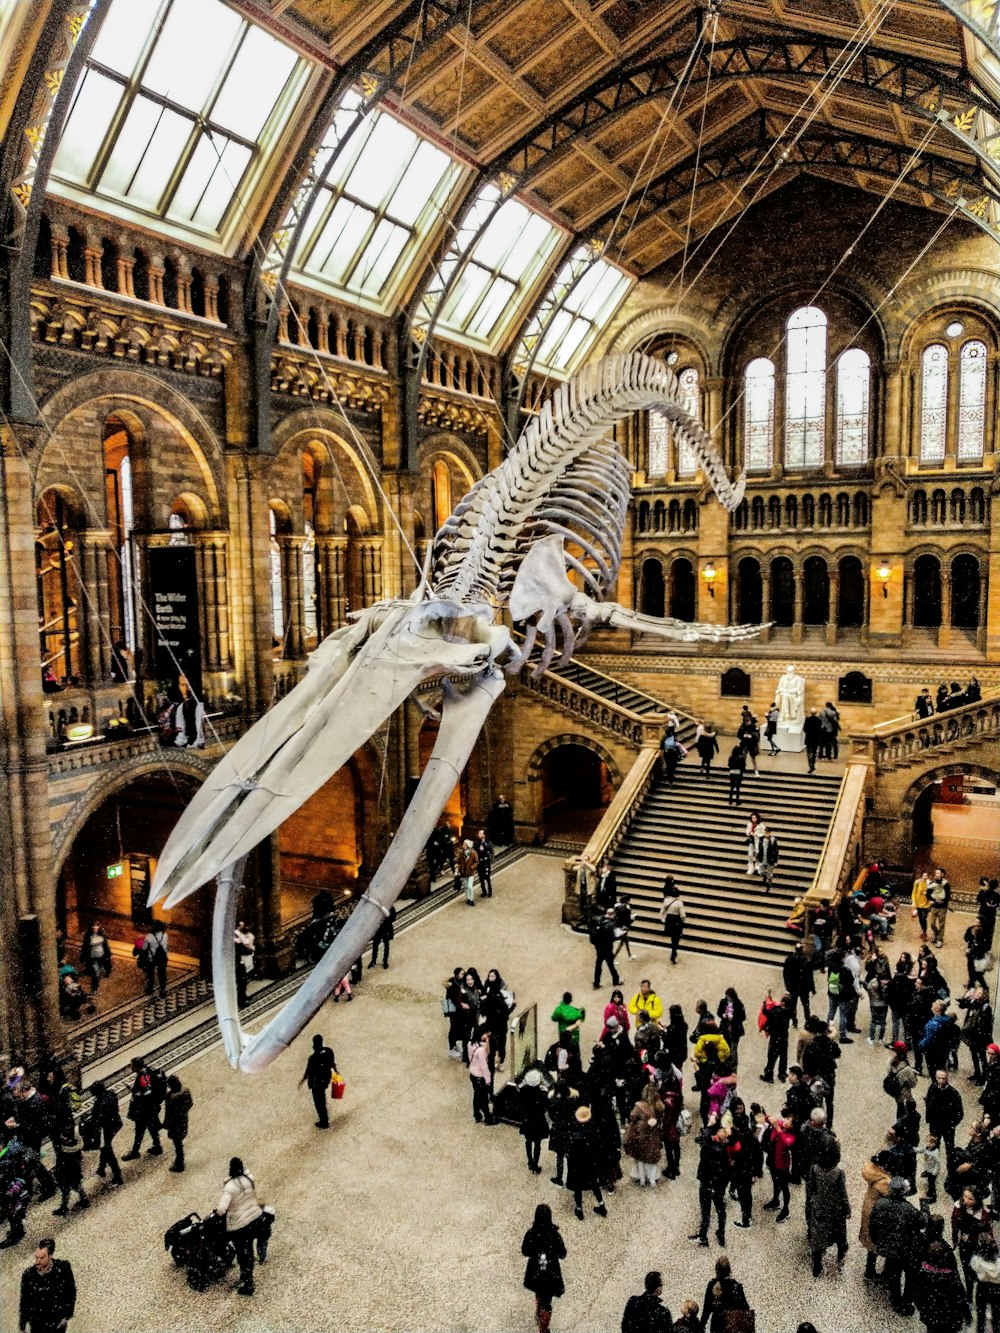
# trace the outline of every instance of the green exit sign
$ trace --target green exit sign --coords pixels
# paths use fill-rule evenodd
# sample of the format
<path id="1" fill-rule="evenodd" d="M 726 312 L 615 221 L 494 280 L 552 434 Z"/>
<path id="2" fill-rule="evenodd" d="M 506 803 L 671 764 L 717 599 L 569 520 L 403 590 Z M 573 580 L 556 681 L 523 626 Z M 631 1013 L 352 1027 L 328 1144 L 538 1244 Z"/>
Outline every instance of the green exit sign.
<path id="1" fill-rule="evenodd" d="M 119 862 L 107 867 L 106 874 L 109 880 L 123 876 L 124 872 L 124 862 Z"/>

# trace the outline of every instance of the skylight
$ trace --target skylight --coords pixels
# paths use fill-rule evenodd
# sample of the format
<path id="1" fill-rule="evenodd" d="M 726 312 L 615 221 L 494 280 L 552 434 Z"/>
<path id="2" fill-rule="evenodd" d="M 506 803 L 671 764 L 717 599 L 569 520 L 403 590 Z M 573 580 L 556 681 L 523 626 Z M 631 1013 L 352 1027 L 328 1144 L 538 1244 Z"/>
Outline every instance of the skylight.
<path id="1" fill-rule="evenodd" d="M 508 199 L 500 208 L 482 234 L 446 302 L 439 321 L 442 330 L 467 337 L 492 349 L 509 329 L 525 294 L 531 288 L 558 245 L 561 233 L 551 224 L 515 199 Z M 500 197 L 496 186 L 486 186 L 476 203 L 475 208 L 490 206 Z M 444 263 L 444 269 L 455 256 L 449 254 Z"/>
<path id="2" fill-rule="evenodd" d="M 568 373 L 578 365 L 593 343 L 598 333 L 612 317 L 633 284 L 633 280 L 605 260 L 596 260 L 568 293 L 549 323 L 536 354 L 535 367 L 557 373 Z M 572 254 L 556 275 L 550 291 L 564 287 L 569 282 L 573 266 L 583 260 L 585 253 L 581 247 Z M 527 330 L 527 339 L 542 334 L 541 318 L 537 315 Z"/>
<path id="3" fill-rule="evenodd" d="M 288 119 L 295 96 L 305 79 L 306 67 L 289 47 L 251 24 L 219 0 L 114 0 L 94 45 L 68 115 L 53 169 L 53 181 L 69 194 L 88 193 L 133 212 L 150 215 L 199 233 L 217 234 L 238 206 L 236 201 Z"/>
<path id="4" fill-rule="evenodd" d="M 462 169 L 449 155 L 381 110 L 374 110 L 354 134 L 312 208 L 294 264 L 299 273 L 338 290 L 368 299 L 383 309 L 387 308 L 419 244 L 438 220 Z M 333 151 L 358 102 L 358 94 L 350 93 L 336 114 L 322 146 L 320 159 Z"/>

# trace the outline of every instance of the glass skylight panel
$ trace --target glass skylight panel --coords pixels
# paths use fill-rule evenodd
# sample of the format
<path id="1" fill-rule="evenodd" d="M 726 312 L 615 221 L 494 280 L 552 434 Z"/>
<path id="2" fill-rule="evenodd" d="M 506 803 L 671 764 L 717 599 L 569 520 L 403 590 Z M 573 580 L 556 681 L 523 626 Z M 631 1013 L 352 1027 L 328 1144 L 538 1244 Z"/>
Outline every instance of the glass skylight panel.
<path id="1" fill-rule="evenodd" d="M 184 225 L 201 232 L 217 232 L 267 145 L 274 141 L 290 111 L 293 89 L 303 81 L 306 67 L 289 47 L 252 25 L 221 0 L 114 0 L 90 55 L 86 71 L 69 112 L 52 173 L 55 181 Z"/>
<path id="2" fill-rule="evenodd" d="M 384 307 L 394 281 L 421 238 L 435 222 L 460 171 L 453 158 L 386 113 L 376 110 L 360 125 L 334 165 L 306 221 L 295 263 L 301 275 L 318 277 L 340 289 L 365 296 Z M 329 154 L 354 117 L 359 98 L 352 91 L 340 105 L 320 152 Z"/>
<path id="3" fill-rule="evenodd" d="M 536 356 L 536 363 L 543 368 L 566 373 L 580 358 L 615 311 L 632 285 L 632 279 L 604 260 L 594 260 L 566 295 L 562 305 L 550 321 Z M 553 290 L 563 289 L 570 280 L 573 264 L 585 259 L 585 252 L 578 249 L 562 267 L 553 283 Z"/>

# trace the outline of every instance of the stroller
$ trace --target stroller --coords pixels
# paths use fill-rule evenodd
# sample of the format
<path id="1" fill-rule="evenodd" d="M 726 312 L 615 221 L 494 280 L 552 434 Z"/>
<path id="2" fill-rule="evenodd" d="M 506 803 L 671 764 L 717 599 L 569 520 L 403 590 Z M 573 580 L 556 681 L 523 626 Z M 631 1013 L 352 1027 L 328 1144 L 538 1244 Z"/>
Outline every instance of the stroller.
<path id="1" fill-rule="evenodd" d="M 195 1290 L 202 1291 L 225 1274 L 235 1261 L 235 1249 L 227 1237 L 224 1218 L 212 1213 L 203 1219 L 198 1213 L 192 1212 L 171 1226 L 164 1235 L 164 1247 L 170 1254 L 175 1264 L 186 1270 L 188 1284 Z"/>

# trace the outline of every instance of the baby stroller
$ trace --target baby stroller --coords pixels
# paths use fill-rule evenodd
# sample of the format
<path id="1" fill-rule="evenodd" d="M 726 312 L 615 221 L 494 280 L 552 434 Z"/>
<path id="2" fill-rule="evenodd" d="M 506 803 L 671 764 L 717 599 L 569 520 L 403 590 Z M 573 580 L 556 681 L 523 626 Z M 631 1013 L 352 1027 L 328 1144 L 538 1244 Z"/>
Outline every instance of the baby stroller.
<path id="1" fill-rule="evenodd" d="M 225 1219 L 213 1213 L 204 1218 L 193 1212 L 171 1226 L 164 1235 L 164 1246 L 176 1264 L 186 1270 L 188 1284 L 195 1290 L 202 1291 L 225 1274 L 235 1261 L 235 1249 L 227 1237 Z"/>

